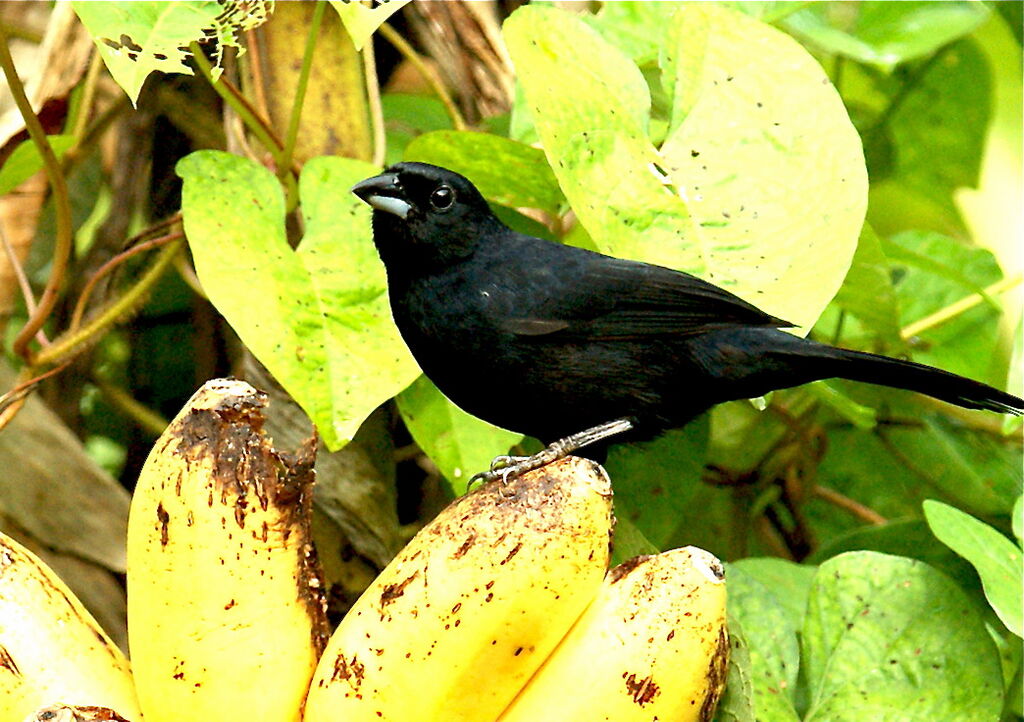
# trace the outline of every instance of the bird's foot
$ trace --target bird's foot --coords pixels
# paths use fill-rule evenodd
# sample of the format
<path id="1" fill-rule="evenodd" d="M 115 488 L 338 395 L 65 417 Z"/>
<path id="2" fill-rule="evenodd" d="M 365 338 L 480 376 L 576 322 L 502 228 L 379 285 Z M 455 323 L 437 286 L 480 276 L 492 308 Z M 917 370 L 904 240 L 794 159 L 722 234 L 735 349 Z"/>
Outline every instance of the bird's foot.
<path id="1" fill-rule="evenodd" d="M 591 444 L 635 428 L 634 420 L 627 418 L 621 418 L 585 430 L 558 440 L 534 455 L 527 457 L 505 455 L 496 457 L 492 462 L 489 470 L 473 475 L 468 484 L 467 491 L 472 489 L 477 483 L 486 483 L 500 479 L 503 485 L 507 484 L 510 480 L 559 460 L 579 449 Z"/>

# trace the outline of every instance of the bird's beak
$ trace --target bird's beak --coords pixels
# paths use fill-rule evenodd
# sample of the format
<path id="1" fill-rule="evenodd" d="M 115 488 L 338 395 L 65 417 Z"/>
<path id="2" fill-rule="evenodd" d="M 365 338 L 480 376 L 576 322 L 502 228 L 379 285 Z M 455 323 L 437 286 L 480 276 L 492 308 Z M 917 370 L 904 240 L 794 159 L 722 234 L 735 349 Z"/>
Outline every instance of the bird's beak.
<path id="1" fill-rule="evenodd" d="M 396 174 L 392 173 L 384 173 L 359 182 L 351 188 L 351 192 L 376 210 L 388 212 L 405 220 L 412 205 L 404 198 L 404 192 Z"/>

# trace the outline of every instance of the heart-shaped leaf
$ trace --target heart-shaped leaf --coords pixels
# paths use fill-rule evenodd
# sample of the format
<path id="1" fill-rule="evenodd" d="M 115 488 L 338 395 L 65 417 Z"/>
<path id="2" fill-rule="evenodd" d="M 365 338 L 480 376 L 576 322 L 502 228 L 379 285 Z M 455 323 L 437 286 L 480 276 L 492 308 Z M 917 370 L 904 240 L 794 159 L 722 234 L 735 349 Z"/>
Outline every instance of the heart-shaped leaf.
<path id="1" fill-rule="evenodd" d="M 337 449 L 349 441 L 369 412 L 411 383 L 420 372 L 394 326 L 387 300 L 385 274 L 371 241 L 369 209 L 348 192 L 353 183 L 377 172 L 378 168 L 362 161 L 332 157 L 316 158 L 305 163 L 299 184 L 306 234 L 296 250 L 289 248 L 285 231 L 284 202 L 279 183 L 268 170 L 240 157 L 217 151 L 198 151 L 180 161 L 176 170 L 183 179 L 183 219 L 198 275 L 209 298 L 250 349 L 315 422 L 328 448 Z"/>
<path id="2" fill-rule="evenodd" d="M 649 141 L 650 94 L 643 76 L 630 58 L 575 16 L 550 8 L 528 6 L 517 11 L 505 24 L 505 35 L 531 115 L 561 189 L 600 251 L 689 271 L 731 290 L 769 312 L 805 327 L 811 326 L 841 284 L 853 254 L 866 209 L 867 178 L 860 141 L 839 96 L 818 63 L 790 37 L 741 13 L 704 4 L 687 4 L 674 16 L 660 60 L 664 79 L 674 96 L 670 135 L 659 152 Z"/>

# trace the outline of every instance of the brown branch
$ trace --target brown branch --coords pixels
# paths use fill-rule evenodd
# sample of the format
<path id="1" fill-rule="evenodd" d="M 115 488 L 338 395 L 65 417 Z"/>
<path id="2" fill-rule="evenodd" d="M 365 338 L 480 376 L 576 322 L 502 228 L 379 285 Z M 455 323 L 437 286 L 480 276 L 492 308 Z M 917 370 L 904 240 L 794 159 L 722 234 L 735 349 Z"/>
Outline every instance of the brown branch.
<path id="1" fill-rule="evenodd" d="M 888 519 L 869 507 L 831 488 L 818 484 L 811 490 L 814 495 L 847 512 L 868 524 L 875 525 L 883 525 L 888 523 Z"/>
<path id="2" fill-rule="evenodd" d="M 38 149 L 51 186 L 56 218 L 55 244 L 51 272 L 37 307 L 14 339 L 13 350 L 15 354 L 31 360 L 32 353 L 28 343 L 43 327 L 55 306 L 59 289 L 63 284 L 73 246 L 71 208 L 67 186 L 60 164 L 55 155 L 40 121 L 32 108 L 11 57 L 6 37 L 0 24 L 0 65 L 6 78 L 10 92 L 22 116 L 31 139 Z"/>

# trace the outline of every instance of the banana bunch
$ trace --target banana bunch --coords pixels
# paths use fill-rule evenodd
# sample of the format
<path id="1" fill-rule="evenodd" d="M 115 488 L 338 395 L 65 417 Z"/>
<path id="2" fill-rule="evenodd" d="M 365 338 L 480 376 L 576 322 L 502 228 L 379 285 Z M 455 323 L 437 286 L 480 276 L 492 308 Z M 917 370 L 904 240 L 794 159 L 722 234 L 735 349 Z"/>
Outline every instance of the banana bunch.
<path id="1" fill-rule="evenodd" d="M 608 477 L 592 461 L 570 458 L 507 483 L 491 483 L 456 501 L 416 535 L 358 600 L 333 635 L 318 666 L 306 704 L 305 722 L 392 720 L 398 721 L 493 722 L 558 644 L 598 591 L 608 563 L 611 523 L 611 491 Z"/>
<path id="2" fill-rule="evenodd" d="M 592 603 L 529 683 L 500 717 L 500 722 L 535 722 L 539 720 L 619 721 L 650 720 L 693 722 L 710 720 L 724 688 L 729 647 L 725 624 L 726 602 L 724 568 L 712 554 L 693 546 L 637 558 L 612 569 Z"/>
<path id="3" fill-rule="evenodd" d="M 0 722 L 20 722 L 41 707 L 56 704 L 103 705 L 132 720 L 141 720 L 127 660 L 56 574 L 32 553 L 0 532 Z"/>
<path id="4" fill-rule="evenodd" d="M 406 722 L 685 721 L 710 719 L 723 688 L 728 651 L 723 566 L 709 553 L 690 547 L 632 560 L 607 572 L 613 522 L 610 480 L 598 465 L 572 456 L 504 484 L 495 481 L 454 502 L 416 535 L 362 595 L 327 642 L 323 597 L 309 531 L 313 449 L 289 456 L 276 452 L 262 431 L 265 396 L 240 380 L 215 380 L 199 390 L 156 443 L 144 467 L 132 501 L 128 532 L 128 614 L 134 683 L 126 660 L 59 580 L 26 550 L 0 534 L 0 722 L 118 720 L 155 722 L 189 720 L 259 720 L 263 722 Z"/>
<path id="5" fill-rule="evenodd" d="M 319 663 L 306 704 L 305 722 L 355 722 L 373 720 L 460 722 L 628 721 L 653 720 L 684 722 L 711 719 L 724 686 L 728 656 L 723 565 L 710 553 L 691 547 L 631 560 L 605 575 L 611 519 L 609 483 L 600 468 L 584 460 L 570 458 L 503 485 L 493 483 L 456 502 L 417 535 L 363 595 L 338 627 Z"/>
<path id="6" fill-rule="evenodd" d="M 146 722 L 193 720 L 265 720 L 269 722 L 296 722 L 326 634 L 324 607 L 309 530 L 313 452 L 294 460 L 276 452 L 261 430 L 266 396 L 239 380 L 214 380 L 201 387 L 159 439 L 144 465 L 130 508 L 128 532 L 128 597 L 129 641 L 136 686 Z"/>

